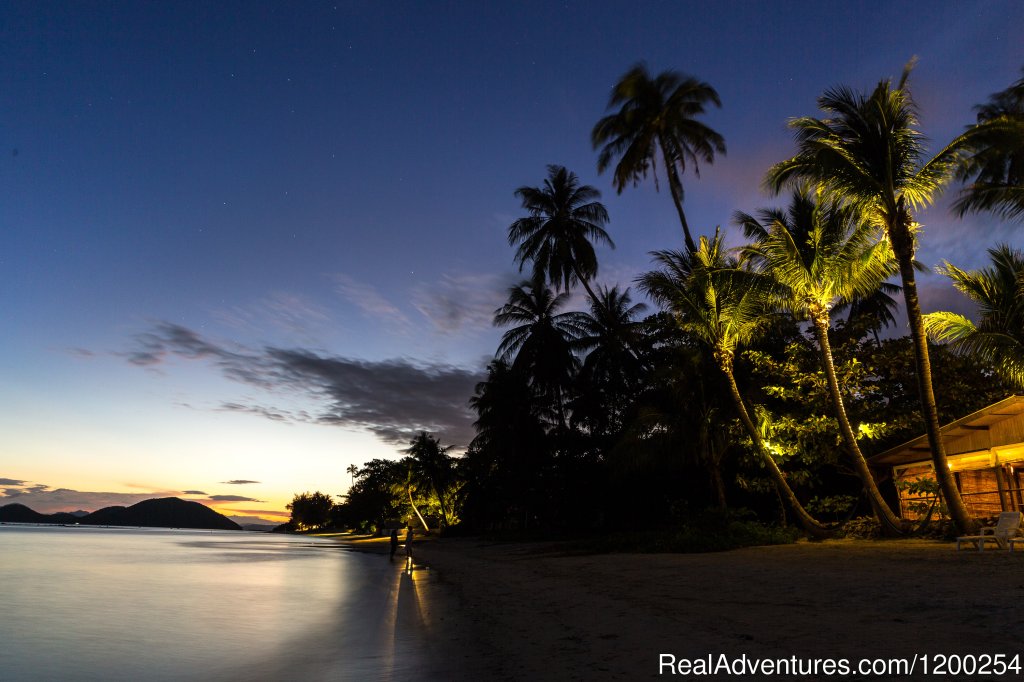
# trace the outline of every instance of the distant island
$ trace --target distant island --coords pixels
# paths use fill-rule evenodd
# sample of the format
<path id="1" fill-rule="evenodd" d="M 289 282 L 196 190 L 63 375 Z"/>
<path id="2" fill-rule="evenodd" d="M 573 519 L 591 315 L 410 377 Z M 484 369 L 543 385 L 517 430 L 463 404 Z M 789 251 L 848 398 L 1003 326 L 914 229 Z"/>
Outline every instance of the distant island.
<path id="1" fill-rule="evenodd" d="M 242 530 L 241 526 L 219 513 L 197 502 L 168 497 L 143 501 L 128 507 L 118 506 L 107 507 L 84 515 L 80 512 L 63 512 L 52 514 L 41 514 L 24 505 L 16 503 L 0 506 L 0 522 L 19 523 L 145 527 L 232 530 Z"/>

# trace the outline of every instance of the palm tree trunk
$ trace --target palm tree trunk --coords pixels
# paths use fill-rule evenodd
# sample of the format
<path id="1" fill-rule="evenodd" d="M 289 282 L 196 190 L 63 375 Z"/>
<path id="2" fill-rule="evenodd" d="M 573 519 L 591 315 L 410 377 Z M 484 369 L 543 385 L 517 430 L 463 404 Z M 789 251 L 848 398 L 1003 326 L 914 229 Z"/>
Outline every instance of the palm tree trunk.
<path id="1" fill-rule="evenodd" d="M 572 265 L 572 269 L 578 280 L 586 290 L 590 298 L 594 303 L 596 305 L 600 305 L 599 299 L 589 285 L 587 278 L 583 277 L 575 261 Z"/>
<path id="2" fill-rule="evenodd" d="M 429 533 L 429 528 L 424 518 L 419 511 L 414 502 L 411 489 L 411 486 L 407 488 L 410 505 L 423 526 L 425 531 Z"/>
<path id="3" fill-rule="evenodd" d="M 816 538 L 822 539 L 830 536 L 830 532 L 810 515 L 803 507 L 796 497 L 778 466 L 767 450 L 756 428 L 747 411 L 737 386 L 730 361 L 720 362 L 720 367 L 727 378 L 731 395 L 744 427 L 753 441 L 756 449 L 767 467 L 778 493 L 793 512 L 801 526 L 811 535 Z"/>
<path id="4" fill-rule="evenodd" d="M 887 231 L 899 266 L 906 308 L 916 360 L 919 395 L 936 478 L 950 514 L 959 532 L 963 534 L 973 533 L 977 527 L 975 520 L 970 517 L 950 470 L 941 437 L 941 430 L 932 383 L 929 353 L 917 291 L 913 262 L 914 252 L 913 237 L 910 231 L 911 215 L 902 207 L 902 196 L 894 219 L 890 219 L 887 225 Z"/>
<path id="5" fill-rule="evenodd" d="M 833 402 L 833 407 L 848 454 L 853 461 L 854 467 L 864 486 L 877 519 L 890 533 L 902 534 L 901 523 L 882 496 L 858 444 L 847 414 L 838 383 L 828 335 L 828 323 L 827 312 L 812 316 L 814 327 L 821 352 L 823 365 Z"/>
<path id="6" fill-rule="evenodd" d="M 664 154 L 664 147 L 662 144 L 663 156 L 663 160 L 672 198 L 677 211 L 684 234 L 684 238 L 687 250 L 691 254 L 696 252 L 697 248 L 689 230 L 688 225 L 682 205 L 683 201 L 683 195 L 682 184 L 675 166 Z"/>

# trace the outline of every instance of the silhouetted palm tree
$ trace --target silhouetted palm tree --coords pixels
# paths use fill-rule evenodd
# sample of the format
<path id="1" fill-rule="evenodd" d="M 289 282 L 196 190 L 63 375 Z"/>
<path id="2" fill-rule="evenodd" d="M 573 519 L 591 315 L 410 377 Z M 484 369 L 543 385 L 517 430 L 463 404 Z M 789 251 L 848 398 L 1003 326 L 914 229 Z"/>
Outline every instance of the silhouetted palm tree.
<path id="1" fill-rule="evenodd" d="M 966 272 L 946 262 L 936 270 L 953 280 L 954 286 L 978 305 L 980 319 L 977 325 L 962 315 L 949 312 L 937 312 L 925 316 L 925 324 L 929 334 L 938 341 L 950 341 L 954 350 L 979 357 L 993 364 L 996 371 L 1008 381 L 1024 389 L 1024 253 L 1005 245 L 988 250 L 993 266 L 972 272 Z"/>
<path id="2" fill-rule="evenodd" d="M 703 114 L 708 103 L 721 107 L 717 92 L 708 84 L 672 71 L 664 71 L 652 79 L 642 63 L 627 72 L 614 86 L 607 108 L 615 111 L 596 122 L 591 137 L 594 148 L 601 147 L 598 160 L 598 171 L 602 172 L 617 158 L 612 182 L 620 194 L 627 184 L 637 185 L 651 171 L 657 187 L 657 163 L 662 164 L 683 230 L 687 250 L 693 252 L 696 248 L 683 210 L 684 192 L 681 178 L 688 166 L 699 176 L 699 161 L 713 164 L 715 153 L 725 154 L 725 144 L 722 135 L 695 119 Z"/>
<path id="3" fill-rule="evenodd" d="M 892 532 L 900 532 L 900 521 L 883 498 L 857 442 L 857 437 L 849 420 L 835 368 L 829 337 L 832 310 L 838 303 L 849 300 L 855 295 L 866 296 L 877 289 L 884 279 L 895 273 L 895 264 L 888 242 L 878 240 L 878 228 L 860 220 L 854 208 L 818 202 L 810 194 L 796 191 L 787 210 L 767 209 L 759 213 L 760 220 L 739 212 L 736 219 L 744 228 L 747 237 L 756 240 L 743 252 L 780 286 L 777 292 L 779 303 L 798 319 L 808 319 L 812 323 L 842 440 L 856 472 L 861 479 L 878 520 Z"/>
<path id="4" fill-rule="evenodd" d="M 518 246 L 515 257 L 521 272 L 527 261 L 533 262 L 533 276 L 565 292 L 574 281 L 583 285 L 593 301 L 597 299 L 588 282 L 597 275 L 598 264 L 594 248 L 595 241 L 614 248 L 614 244 L 604 228 L 609 219 L 605 207 L 599 202 L 600 192 L 589 185 L 580 185 L 576 175 L 560 165 L 548 165 L 548 176 L 541 187 L 522 186 L 514 192 L 529 213 L 528 217 L 517 219 L 508 229 L 508 241 L 511 246 Z"/>
<path id="5" fill-rule="evenodd" d="M 959 180 L 970 181 L 952 207 L 960 217 L 969 212 L 992 211 L 1007 219 L 1024 218 L 1024 77 L 1006 89 L 990 96 L 988 103 L 977 107 L 977 126 L 968 130 L 970 155 L 959 171 Z"/>
<path id="6" fill-rule="evenodd" d="M 617 287 L 599 288 L 596 299 L 592 300 L 589 314 L 581 315 L 580 336 L 575 345 L 585 356 L 580 377 L 585 385 L 579 392 L 578 401 L 593 408 L 586 411 L 591 422 L 601 422 L 598 431 L 608 432 L 617 430 L 621 425 L 622 415 L 643 378 L 643 360 L 638 354 L 637 319 L 647 307 L 644 303 L 633 303 L 628 289 L 620 292 Z"/>
<path id="7" fill-rule="evenodd" d="M 867 220 L 883 228 L 898 262 L 917 365 L 922 410 L 937 478 L 950 514 L 961 533 L 971 532 L 977 525 L 969 515 L 950 472 L 940 432 L 940 422 L 932 384 L 929 354 L 916 285 L 915 266 L 916 233 L 918 228 L 911 211 L 929 205 L 955 172 L 965 139 L 962 135 L 932 158 L 927 161 L 913 101 L 906 85 L 912 62 L 894 88 L 890 80 L 882 80 L 868 97 L 842 86 L 826 91 L 818 100 L 819 107 L 833 118 L 820 119 L 805 117 L 792 120 L 789 125 L 796 130 L 798 154 L 770 168 L 764 184 L 775 193 L 788 184 L 812 181 L 824 189 L 829 200 L 845 202 L 861 211 Z"/>
<path id="8" fill-rule="evenodd" d="M 816 536 L 825 536 L 829 532 L 806 511 L 793 492 L 767 447 L 742 398 L 734 377 L 734 357 L 738 347 L 748 344 L 760 335 L 770 322 L 766 307 L 767 280 L 755 273 L 738 269 L 735 260 L 726 255 L 718 230 L 712 240 L 702 236 L 695 252 L 661 251 L 652 254 L 660 270 L 645 273 L 639 279 L 640 286 L 651 296 L 671 309 L 680 328 L 710 348 L 721 371 L 726 378 L 734 405 L 742 424 L 753 443 L 756 452 L 767 469 L 776 489 L 805 530 Z"/>
<path id="9" fill-rule="evenodd" d="M 579 361 L 573 351 L 575 343 L 582 333 L 583 315 L 578 312 L 558 312 L 568 299 L 568 293 L 556 294 L 537 278 L 509 288 L 509 301 L 495 312 L 494 322 L 496 326 L 516 325 L 504 333 L 497 352 L 498 357 L 511 362 L 512 368 L 528 376 L 531 384 L 539 393 L 547 397 L 558 416 L 559 424 L 565 426 L 565 395 L 579 366 Z"/>

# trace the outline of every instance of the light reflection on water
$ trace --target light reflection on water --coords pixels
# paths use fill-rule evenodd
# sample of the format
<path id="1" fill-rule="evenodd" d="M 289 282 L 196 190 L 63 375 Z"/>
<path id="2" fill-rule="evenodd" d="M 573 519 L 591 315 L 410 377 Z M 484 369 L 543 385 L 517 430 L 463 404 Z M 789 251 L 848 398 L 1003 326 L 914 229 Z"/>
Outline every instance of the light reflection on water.
<path id="1" fill-rule="evenodd" d="M 0 526 L 0 680 L 213 680 L 424 679 L 430 645 L 415 580 L 385 557 L 347 552 L 331 541 L 304 537 L 223 532 L 10 526 Z"/>

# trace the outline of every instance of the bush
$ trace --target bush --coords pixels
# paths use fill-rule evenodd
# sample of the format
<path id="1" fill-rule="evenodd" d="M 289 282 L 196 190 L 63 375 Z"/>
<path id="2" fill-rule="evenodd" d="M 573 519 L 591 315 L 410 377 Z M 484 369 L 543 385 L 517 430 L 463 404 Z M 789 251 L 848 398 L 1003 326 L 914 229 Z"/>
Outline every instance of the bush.
<path id="1" fill-rule="evenodd" d="M 750 513 L 744 510 L 726 510 L 710 509 L 682 521 L 676 528 L 647 530 L 638 532 L 614 534 L 596 541 L 602 551 L 666 552 L 692 553 L 724 551 L 743 547 L 792 543 L 801 535 L 798 529 L 764 524 L 752 518 Z"/>
<path id="2" fill-rule="evenodd" d="M 877 519 L 870 517 L 857 517 L 843 524 L 837 536 L 855 539 L 877 539 L 881 537 L 881 526 Z"/>

